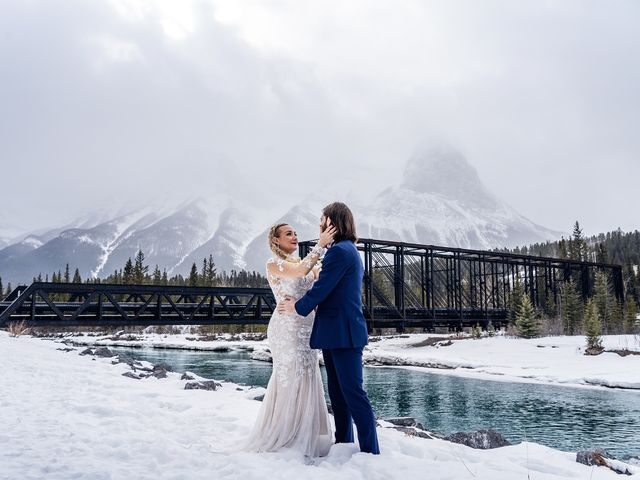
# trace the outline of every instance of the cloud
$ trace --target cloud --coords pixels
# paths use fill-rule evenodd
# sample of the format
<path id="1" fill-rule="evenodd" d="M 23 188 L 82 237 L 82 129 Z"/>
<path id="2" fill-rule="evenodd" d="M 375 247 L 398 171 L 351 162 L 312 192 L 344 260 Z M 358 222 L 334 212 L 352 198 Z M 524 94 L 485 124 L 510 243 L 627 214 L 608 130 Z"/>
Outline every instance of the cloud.
<path id="1" fill-rule="evenodd" d="M 105 205 L 224 192 L 250 197 L 283 209 L 315 190 L 351 191 L 362 199 L 401 179 L 404 163 L 425 137 L 443 137 L 463 151 L 491 190 L 537 223 L 566 230 L 578 218 L 588 232 L 638 227 L 631 200 L 640 174 L 640 141 L 634 129 L 640 121 L 640 65 L 637 61 L 640 39 L 635 24 L 640 5 L 633 1 L 601 2 L 399 1 L 308 2 L 294 1 L 96 1 L 62 0 L 55 2 L 3 2 L 0 14 L 0 61 L 4 68 L 0 95 L 0 155 L 3 177 L 17 180 L 4 183 L 4 194 L 13 201 L 11 212 L 4 211 L 0 219 L 32 228 Z"/>

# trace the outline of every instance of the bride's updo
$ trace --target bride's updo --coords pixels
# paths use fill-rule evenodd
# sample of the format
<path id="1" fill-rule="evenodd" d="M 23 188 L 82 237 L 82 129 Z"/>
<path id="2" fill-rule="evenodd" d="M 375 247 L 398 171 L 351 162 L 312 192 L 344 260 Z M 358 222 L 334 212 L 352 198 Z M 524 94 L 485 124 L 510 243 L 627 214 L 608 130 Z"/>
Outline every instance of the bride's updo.
<path id="1" fill-rule="evenodd" d="M 289 255 L 281 249 L 278 245 L 276 241 L 280 234 L 279 229 L 284 226 L 289 224 L 287 223 L 281 223 L 271 226 L 268 236 L 268 240 L 269 246 L 272 252 L 278 257 L 285 260 L 289 260 Z"/>

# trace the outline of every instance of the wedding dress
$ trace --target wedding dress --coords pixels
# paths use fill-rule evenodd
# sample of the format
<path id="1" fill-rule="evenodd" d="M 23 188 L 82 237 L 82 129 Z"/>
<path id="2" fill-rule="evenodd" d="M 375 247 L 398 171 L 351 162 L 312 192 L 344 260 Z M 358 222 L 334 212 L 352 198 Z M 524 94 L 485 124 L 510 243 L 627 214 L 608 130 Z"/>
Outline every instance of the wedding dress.
<path id="1" fill-rule="evenodd" d="M 267 332 L 268 342 L 273 361 L 273 369 L 259 413 L 248 441 L 248 449 L 254 451 L 276 451 L 283 448 L 293 448 L 308 456 L 315 457 L 327 455 L 333 439 L 318 360 L 318 351 L 310 349 L 309 343 L 315 312 L 304 318 L 296 314 L 281 314 L 275 311 L 270 320 Z M 296 266 L 303 271 L 308 271 L 304 277 L 291 277 L 279 276 L 294 265 L 278 257 L 270 258 L 267 263 L 268 280 L 277 302 L 283 301 L 286 295 L 293 297 L 294 301 L 302 297 L 313 286 L 314 274 L 311 269 L 321 255 L 324 249 L 317 246 Z"/>

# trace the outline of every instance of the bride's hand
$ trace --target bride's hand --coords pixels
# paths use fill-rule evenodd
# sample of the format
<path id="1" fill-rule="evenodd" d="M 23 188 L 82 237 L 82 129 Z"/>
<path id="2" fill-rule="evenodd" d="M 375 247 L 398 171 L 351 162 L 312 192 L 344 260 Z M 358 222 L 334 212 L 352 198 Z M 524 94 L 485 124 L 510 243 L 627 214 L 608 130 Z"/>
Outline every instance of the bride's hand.
<path id="1" fill-rule="evenodd" d="M 323 248 L 324 248 L 332 242 L 337 231 L 336 227 L 330 224 L 329 223 L 324 232 L 320 233 L 318 244 Z"/>

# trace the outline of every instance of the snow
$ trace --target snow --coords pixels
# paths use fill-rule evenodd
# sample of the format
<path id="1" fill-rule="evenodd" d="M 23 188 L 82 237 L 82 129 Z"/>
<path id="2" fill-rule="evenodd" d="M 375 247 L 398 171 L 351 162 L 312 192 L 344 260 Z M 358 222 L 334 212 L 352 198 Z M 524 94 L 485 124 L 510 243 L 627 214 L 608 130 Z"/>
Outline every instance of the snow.
<path id="1" fill-rule="evenodd" d="M 454 339 L 451 346 L 441 346 L 446 341 L 443 335 L 441 345 L 418 346 L 433 335 L 424 334 L 387 338 L 369 344 L 364 355 L 365 361 L 378 364 L 424 367 L 430 371 L 493 380 L 520 381 L 577 385 L 586 385 L 633 389 L 640 389 L 640 355 L 630 355 L 623 357 L 610 351 L 597 356 L 584 356 L 585 338 L 581 336 L 561 336 L 530 339 L 508 338 L 502 335 L 475 340 L 470 338 Z M 640 337 L 632 335 L 603 336 L 603 345 L 608 350 L 621 350 L 640 351 Z"/>
<path id="2" fill-rule="evenodd" d="M 450 338 L 446 335 L 412 334 L 383 337 L 378 341 L 371 341 L 365 349 L 363 357 L 368 364 L 418 368 L 431 372 L 483 379 L 518 382 L 561 384 L 573 386 L 619 388 L 640 390 L 640 355 L 628 355 L 624 357 L 612 352 L 606 352 L 597 356 L 584 356 L 585 336 L 561 336 L 530 339 L 511 338 L 501 335 L 474 340 L 468 337 L 453 338 L 451 346 L 441 346 Z M 136 336 L 137 340 L 114 340 L 112 336 L 73 336 L 72 341 L 88 345 L 123 346 L 136 346 L 201 350 L 214 350 L 236 349 L 255 350 L 252 359 L 269 360 L 266 341 L 258 341 L 229 336 L 216 340 L 195 340 L 199 335 L 189 333 L 168 335 L 146 333 Z M 603 345 L 608 350 L 627 350 L 640 353 L 640 335 L 612 335 L 603 337 Z M 427 346 L 415 346 L 435 337 L 442 340 L 439 344 Z"/>
<path id="3" fill-rule="evenodd" d="M 61 352 L 61 343 L 25 336 L 14 338 L 0 331 L 0 361 L 4 369 L 0 384 L 0 478 L 5 479 L 186 479 L 236 478 L 261 479 L 273 475 L 280 479 L 390 479 L 429 478 L 448 479 L 475 478 L 496 480 L 521 478 L 544 479 L 588 478 L 597 479 L 617 478 L 616 474 L 604 467 L 588 467 L 575 462 L 575 453 L 563 452 L 531 443 L 491 450 L 478 450 L 436 439 L 429 440 L 406 435 L 390 428 L 379 428 L 382 456 L 359 453 L 354 445 L 335 445 L 327 457 L 310 461 L 293 452 L 260 453 L 242 452 L 234 449 L 248 434 L 260 404 L 250 398 L 256 393 L 246 387 L 225 383 L 215 391 L 185 390 L 178 374 L 170 373 L 165 379 L 147 378 L 138 381 L 121 375 L 130 369 L 124 364 L 111 365 L 112 359 L 77 355 L 77 351 Z M 631 466 L 636 476 L 640 470 Z"/>

